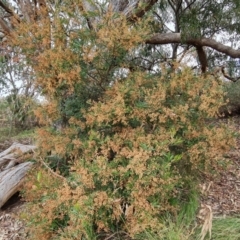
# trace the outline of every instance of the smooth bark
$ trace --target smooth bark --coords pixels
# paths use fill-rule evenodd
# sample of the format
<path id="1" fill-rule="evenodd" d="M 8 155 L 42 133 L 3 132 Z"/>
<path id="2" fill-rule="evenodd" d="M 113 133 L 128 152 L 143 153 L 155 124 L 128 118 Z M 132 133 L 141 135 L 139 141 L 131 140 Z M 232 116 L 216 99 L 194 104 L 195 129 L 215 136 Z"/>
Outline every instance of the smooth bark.
<path id="1" fill-rule="evenodd" d="M 237 49 L 237 50 L 233 48 L 223 44 L 211 38 L 192 39 L 188 39 L 184 41 L 183 41 L 180 33 L 160 33 L 154 35 L 148 39 L 147 38 L 146 43 L 151 44 L 162 44 L 179 43 L 183 43 L 196 46 L 209 47 L 216 50 L 217 51 L 225 54 L 232 57 L 233 58 L 240 58 L 240 50 Z"/>
<path id="2" fill-rule="evenodd" d="M 9 148 L 4 151 L 0 153 L 0 208 L 7 202 L 10 197 L 14 195 L 17 191 L 19 191 L 21 185 L 27 173 L 31 168 L 33 164 L 32 162 L 22 162 L 21 157 L 23 154 L 32 151 L 37 147 L 33 145 L 25 145 L 18 143 L 13 143 Z"/>

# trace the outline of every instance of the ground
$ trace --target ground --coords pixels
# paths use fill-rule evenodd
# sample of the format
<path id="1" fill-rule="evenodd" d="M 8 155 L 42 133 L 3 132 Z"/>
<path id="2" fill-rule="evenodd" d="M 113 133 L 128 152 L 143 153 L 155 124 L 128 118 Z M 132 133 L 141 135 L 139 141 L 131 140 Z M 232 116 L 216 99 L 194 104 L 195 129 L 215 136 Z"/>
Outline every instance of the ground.
<path id="1" fill-rule="evenodd" d="M 22 221 L 20 216 L 25 206 L 24 202 L 21 198 L 17 192 L 0 210 L 0 240 L 24 240 L 27 238 L 25 228 L 26 224 Z M 24 137 L 26 136 L 20 137 L 18 136 L 17 138 L 11 137 L 7 140 L 0 142 L 0 152 L 8 148 L 12 145 L 13 142 L 19 142 L 23 144 L 32 144 L 32 137 Z"/>
<path id="2" fill-rule="evenodd" d="M 206 179 L 202 186 L 204 191 L 202 198 L 202 202 L 212 207 L 213 216 L 221 216 L 223 217 L 229 215 L 233 215 L 240 214 L 240 137 L 237 141 L 237 147 L 233 150 L 228 153 L 227 152 L 225 157 L 229 160 L 229 166 L 220 174 L 219 178 L 215 179 Z M 240 133 L 240 117 L 235 117 L 231 120 L 234 125 L 236 132 Z"/>
<path id="3" fill-rule="evenodd" d="M 27 235 L 25 229 L 25 224 L 19 217 L 22 210 L 23 212 L 24 206 L 25 208 L 24 203 L 16 194 L 11 200 L 13 201 L 1 209 L 0 214 L 0 240 L 23 240 L 27 238 Z"/>
<path id="4" fill-rule="evenodd" d="M 205 179 L 205 180 L 201 186 L 202 190 L 202 194 L 201 201 L 202 205 L 206 206 L 210 206 L 214 218 L 223 218 L 229 216 L 240 216 L 240 139 L 238 139 L 238 143 L 236 149 L 233 150 L 226 154 L 225 158 L 229 159 L 230 164 L 226 169 L 217 179 L 209 178 Z M 24 209 L 25 205 L 23 201 L 16 194 L 0 211 L 0 240 L 10 240 L 8 239 L 17 240 L 25 240 L 27 237 L 25 230 L 26 223 L 23 222 L 20 217 L 21 213 Z M 232 121 L 236 130 L 236 131 L 240 133 L 240 117 L 235 117 Z M 0 152 L 5 149 L 9 147 L 13 142 L 9 140 L 2 143 L 0 143 Z M 30 140 L 20 141 L 25 144 Z"/>

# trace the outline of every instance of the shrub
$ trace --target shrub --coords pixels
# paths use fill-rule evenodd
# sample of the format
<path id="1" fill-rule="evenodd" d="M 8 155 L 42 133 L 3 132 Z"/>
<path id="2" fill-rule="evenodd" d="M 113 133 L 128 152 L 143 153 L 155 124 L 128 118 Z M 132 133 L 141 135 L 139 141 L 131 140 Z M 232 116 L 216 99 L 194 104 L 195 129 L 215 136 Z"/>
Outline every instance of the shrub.
<path id="1" fill-rule="evenodd" d="M 10 121 L 13 127 L 18 130 L 22 130 L 29 129 L 33 127 L 37 124 L 37 121 L 35 117 L 34 112 L 38 105 L 38 104 L 37 100 L 32 97 L 30 97 L 23 95 L 15 93 L 8 95 L 6 98 L 8 105 L 9 115 Z"/>
<path id="2" fill-rule="evenodd" d="M 0 110 L 1 124 L 2 128 L 4 128 L 8 129 L 9 133 L 12 132 L 16 131 L 29 129 L 34 127 L 37 125 L 37 121 L 34 115 L 34 111 L 38 104 L 37 100 L 31 97 L 27 97 L 23 95 L 17 94 L 9 94 L 9 95 L 0 99 Z"/>
<path id="3" fill-rule="evenodd" d="M 233 143 L 229 129 L 223 125 L 216 127 L 209 123 L 209 119 L 214 119 L 223 100 L 223 93 L 222 86 L 210 76 L 200 77 L 194 76 L 190 70 L 186 69 L 181 72 L 163 73 L 161 77 L 149 75 L 140 71 L 132 73 L 124 81 L 116 82 L 109 87 L 98 101 L 88 100 L 88 108 L 80 109 L 82 118 L 71 116 L 67 126 L 60 131 L 54 131 L 50 128 L 39 130 L 39 143 L 43 154 L 51 151 L 61 157 L 69 160 L 69 167 L 66 180 L 57 183 L 50 191 L 49 186 L 42 186 L 37 189 L 38 194 L 29 192 L 27 197 L 35 200 L 35 205 L 30 213 L 38 215 L 34 222 L 37 227 L 32 227 L 32 234 L 37 233 L 38 237 L 62 239 L 95 239 L 99 235 L 119 231 L 123 231 L 129 235 L 134 237 L 146 231 L 157 232 L 163 227 L 162 217 L 166 213 L 177 214 L 189 200 L 189 193 L 195 191 L 193 182 L 197 182 L 203 175 L 216 174 L 220 167 L 220 161 L 223 153 L 229 150 Z M 44 231 L 40 234 L 39 230 L 44 226 Z M 51 177 L 45 172 L 47 179 Z M 57 109 L 48 107 L 47 112 L 51 109 Z M 55 175 L 52 176 L 54 182 Z"/>
<path id="4" fill-rule="evenodd" d="M 35 24 L 21 24 L 17 30 L 15 44 L 19 46 L 34 71 L 37 85 L 47 97 L 48 102 L 36 112 L 41 123 L 49 125 L 38 130 L 39 155 L 41 166 L 36 174 L 36 179 L 30 179 L 27 186 L 33 191 L 27 191 L 26 198 L 35 204 L 30 206 L 31 232 L 33 239 L 94 239 L 113 232 L 121 232 L 128 236 L 139 236 L 145 232 L 158 233 L 163 227 L 164 214 L 177 214 L 189 202 L 197 182 L 203 174 L 215 174 L 218 170 L 222 153 L 228 150 L 233 143 L 229 130 L 221 125 L 215 128 L 209 123 L 209 119 L 214 119 L 223 101 L 223 93 L 222 86 L 210 76 L 197 77 L 189 70 L 173 65 L 167 70 L 155 64 L 157 71 L 149 70 L 147 62 L 151 62 L 150 56 L 141 56 L 140 46 L 149 34 L 149 19 L 138 19 L 133 23 L 125 16 L 111 12 L 111 8 L 102 16 L 101 11 L 73 14 L 71 9 L 82 9 L 82 3 L 77 1 L 76 5 L 67 2 L 56 5 L 56 15 L 51 15 L 51 29 L 46 27 L 50 22 L 42 18 Z M 89 18 L 98 19 L 91 28 L 88 24 Z M 51 126 L 60 122 L 61 128 Z"/>

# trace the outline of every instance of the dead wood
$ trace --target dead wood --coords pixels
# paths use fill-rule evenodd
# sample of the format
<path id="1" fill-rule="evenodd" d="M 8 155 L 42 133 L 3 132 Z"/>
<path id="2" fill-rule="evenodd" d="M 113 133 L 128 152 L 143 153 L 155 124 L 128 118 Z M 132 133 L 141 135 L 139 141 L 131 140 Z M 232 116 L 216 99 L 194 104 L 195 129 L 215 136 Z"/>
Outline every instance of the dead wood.
<path id="1" fill-rule="evenodd" d="M 0 208 L 7 202 L 9 198 L 15 194 L 19 189 L 27 173 L 31 168 L 33 164 L 32 162 L 21 162 L 22 160 L 21 159 L 24 154 L 34 150 L 37 147 L 33 145 L 25 145 L 18 143 L 13 143 L 9 148 L 4 151 L 0 153 Z"/>

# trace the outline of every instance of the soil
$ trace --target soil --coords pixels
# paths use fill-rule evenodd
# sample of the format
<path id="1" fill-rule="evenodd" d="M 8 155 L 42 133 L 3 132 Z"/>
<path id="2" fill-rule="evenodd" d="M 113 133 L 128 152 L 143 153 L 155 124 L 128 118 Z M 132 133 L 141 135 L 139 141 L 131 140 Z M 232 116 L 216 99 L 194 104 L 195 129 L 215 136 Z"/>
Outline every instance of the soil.
<path id="1" fill-rule="evenodd" d="M 23 240 L 27 239 L 27 234 L 25 230 L 26 225 L 20 217 L 21 213 L 24 209 L 25 206 L 19 195 L 19 193 L 17 193 L 1 208 L 0 213 L 0 240 Z"/>
<path id="2" fill-rule="evenodd" d="M 236 148 L 225 156 L 229 159 L 229 164 L 225 171 L 222 172 L 220 176 L 216 179 L 210 177 L 209 176 L 201 186 L 202 190 L 201 204 L 208 206 L 212 209 L 213 217 L 223 217 L 235 215 L 240 216 L 240 137 L 237 141 L 238 143 Z M 0 211 L 0 240 L 23 240 L 27 239 L 27 235 L 25 229 L 26 224 L 21 220 L 20 216 L 24 209 L 25 205 L 22 199 L 16 194 L 4 205 Z M 231 119 L 235 127 L 236 131 L 240 133 L 240 116 Z M 0 143 L 0 152 L 5 149 L 9 147 L 12 143 L 12 141 L 7 141 L 4 143 Z M 227 119 L 222 120 L 227 122 Z"/>
<path id="3" fill-rule="evenodd" d="M 207 178 L 202 186 L 203 191 L 202 192 L 202 203 L 211 206 L 212 212 L 214 217 L 225 217 L 231 215 L 240 215 L 240 137 L 237 140 L 237 145 L 235 149 L 226 154 L 225 159 L 229 160 L 229 164 L 225 170 L 221 172 L 220 176 L 217 178 Z M 229 120 L 234 124 L 234 129 L 236 129 L 236 132 L 240 133 L 240 116 L 234 117 Z M 225 119 L 222 121 L 226 121 L 230 119 Z"/>

